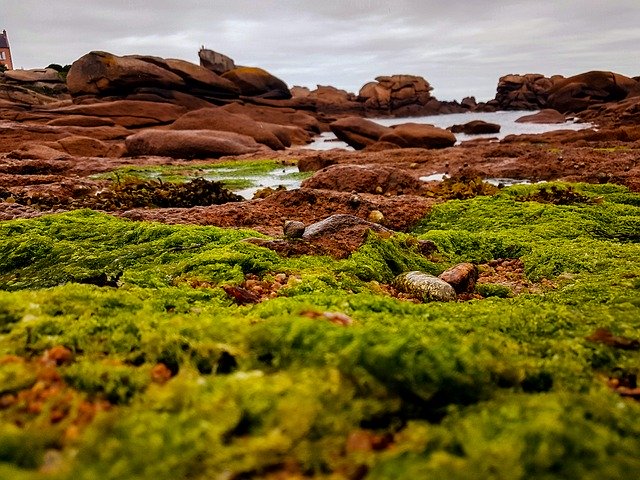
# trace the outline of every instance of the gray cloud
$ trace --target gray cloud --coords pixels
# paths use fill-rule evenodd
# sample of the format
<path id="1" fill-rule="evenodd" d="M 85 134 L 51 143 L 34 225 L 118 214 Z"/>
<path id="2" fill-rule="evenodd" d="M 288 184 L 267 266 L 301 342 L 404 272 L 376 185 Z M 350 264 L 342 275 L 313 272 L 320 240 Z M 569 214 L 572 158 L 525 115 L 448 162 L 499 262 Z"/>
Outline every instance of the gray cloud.
<path id="1" fill-rule="evenodd" d="M 640 75 L 640 6 L 636 0 L 605 2 L 600 0 L 468 1 L 397 0 L 393 2 L 372 0 L 339 1 L 335 0 L 184 0 L 180 1 L 90 0 L 22 0 L 3 7 L 2 25 L 8 32 L 16 65 L 25 68 L 43 67 L 50 63 L 68 64 L 90 50 L 106 50 L 118 54 L 148 54 L 197 61 L 197 50 L 203 45 L 231 56 L 240 64 L 260 66 L 279 76 L 290 85 L 328 84 L 354 91 L 378 75 L 400 73 L 422 75 L 430 81 L 438 98 L 449 99 L 470 95 L 485 99 L 493 97 L 498 77 L 508 73 L 534 72 L 569 75 L 595 69 L 616 71 L 628 75 Z"/>

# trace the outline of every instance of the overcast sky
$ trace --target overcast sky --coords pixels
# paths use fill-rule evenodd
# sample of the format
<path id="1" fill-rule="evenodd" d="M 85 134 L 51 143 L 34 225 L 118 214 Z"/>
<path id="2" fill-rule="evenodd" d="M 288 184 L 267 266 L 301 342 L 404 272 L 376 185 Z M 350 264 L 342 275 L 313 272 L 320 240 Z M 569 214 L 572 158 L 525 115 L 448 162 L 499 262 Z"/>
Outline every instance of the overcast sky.
<path id="1" fill-rule="evenodd" d="M 575 74 L 590 70 L 610 70 L 630 76 L 640 75 L 640 0 L 545 0 L 523 1 L 479 0 L 456 1 L 414 0 L 152 0 L 0 0 L 0 29 L 7 29 L 16 68 L 40 68 L 52 63 L 68 64 L 91 50 L 103 50 L 118 54 L 144 54 L 198 61 L 197 52 L 201 45 L 231 56 L 237 64 L 259 66 L 281 78 L 289 85 L 332 85 L 354 92 L 377 76 L 403 73 L 423 76 L 433 85 L 436 98 L 448 100 L 474 94 L 480 101 L 493 98 L 499 76 L 511 73 Z"/>

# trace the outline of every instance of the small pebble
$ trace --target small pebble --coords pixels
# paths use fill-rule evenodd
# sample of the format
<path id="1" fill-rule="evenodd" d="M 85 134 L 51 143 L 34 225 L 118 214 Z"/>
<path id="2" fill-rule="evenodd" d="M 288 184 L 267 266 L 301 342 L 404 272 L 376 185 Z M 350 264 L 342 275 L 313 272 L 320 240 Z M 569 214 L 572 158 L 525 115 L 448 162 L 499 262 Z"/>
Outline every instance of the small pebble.
<path id="1" fill-rule="evenodd" d="M 384 217 L 383 213 L 378 210 L 373 210 L 369 213 L 368 217 L 368 221 L 379 224 L 383 222 L 385 217 Z"/>
<path id="2" fill-rule="evenodd" d="M 301 238 L 303 235 L 305 230 L 305 226 L 303 222 L 288 220 L 284 222 L 283 230 L 285 238 Z"/>

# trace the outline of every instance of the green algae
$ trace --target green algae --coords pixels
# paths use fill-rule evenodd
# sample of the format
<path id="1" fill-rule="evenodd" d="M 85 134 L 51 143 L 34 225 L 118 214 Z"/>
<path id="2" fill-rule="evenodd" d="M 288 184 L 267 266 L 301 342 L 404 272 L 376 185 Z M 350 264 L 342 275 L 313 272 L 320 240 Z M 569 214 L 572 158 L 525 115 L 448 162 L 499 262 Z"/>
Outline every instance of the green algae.
<path id="1" fill-rule="evenodd" d="M 95 175 L 95 179 L 108 179 L 114 182 L 131 181 L 158 181 L 168 183 L 182 183 L 196 179 L 203 179 L 220 182 L 225 188 L 235 191 L 259 186 L 264 179 L 272 176 L 277 172 L 277 178 L 282 181 L 301 181 L 311 176 L 313 172 L 284 171 L 296 164 L 294 160 L 289 162 L 267 159 L 262 160 L 236 161 L 209 163 L 199 163 L 195 165 L 175 165 L 122 167 L 107 173 Z"/>
<path id="2" fill-rule="evenodd" d="M 18 405 L 0 410 L 0 476 L 36 479 L 46 451 L 54 449 L 61 457 L 51 479 L 265 478 L 282 472 L 317 478 L 541 478 L 621 478 L 640 467 L 639 403 L 621 396 L 606 384 L 606 378 L 632 378 L 639 371 L 640 351 L 610 347 L 587 339 L 598 327 L 635 340 L 640 322 L 640 249 L 636 227 L 640 214 L 640 196 L 617 186 L 573 185 L 575 191 L 591 200 L 562 206 L 518 199 L 540 191 L 540 186 L 514 186 L 494 196 L 447 202 L 435 208 L 411 234 L 384 238 L 371 234 L 362 248 L 344 260 L 308 256 L 288 259 L 244 241 L 256 232 L 195 226 L 173 226 L 131 222 L 88 210 L 0 224 L 0 397 L 30 389 L 36 380 L 25 363 L 2 363 L 4 355 L 17 355 L 33 362 L 56 344 L 70 348 L 74 360 L 57 367 L 62 379 L 84 399 L 110 401 L 111 410 L 100 413 L 75 441 L 61 441 L 60 427 L 46 422 L 46 414 L 19 416 L 24 426 L 16 426 Z M 485 300 L 417 304 L 392 298 L 381 287 L 402 271 L 420 269 L 435 274 L 460 261 L 482 262 L 500 258 L 521 258 L 531 280 L 547 279 L 553 285 L 536 294 L 506 295 L 504 285 L 478 285 Z M 220 287 L 240 284 L 248 273 L 270 279 L 282 271 L 291 277 L 274 299 L 247 306 L 236 306 Z M 310 311 L 348 314 L 354 324 L 346 327 L 305 315 Z M 352 445 L 352 434 L 389 437 L 392 447 Z M 174 375 L 167 383 L 154 383 L 150 371 L 160 362 Z M 429 259 L 419 253 L 417 239 L 432 240 L 440 250 Z"/>

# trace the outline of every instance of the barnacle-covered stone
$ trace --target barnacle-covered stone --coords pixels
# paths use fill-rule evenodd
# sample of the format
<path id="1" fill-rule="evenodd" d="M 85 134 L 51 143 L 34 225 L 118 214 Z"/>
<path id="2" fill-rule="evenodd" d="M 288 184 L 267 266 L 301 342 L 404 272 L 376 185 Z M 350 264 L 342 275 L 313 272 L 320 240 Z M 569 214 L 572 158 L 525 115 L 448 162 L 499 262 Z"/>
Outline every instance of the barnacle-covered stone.
<path id="1" fill-rule="evenodd" d="M 394 280 L 393 284 L 398 290 L 415 296 L 425 301 L 452 301 L 456 299 L 456 293 L 452 286 L 437 277 L 418 271 L 410 271 L 397 276 Z"/>

